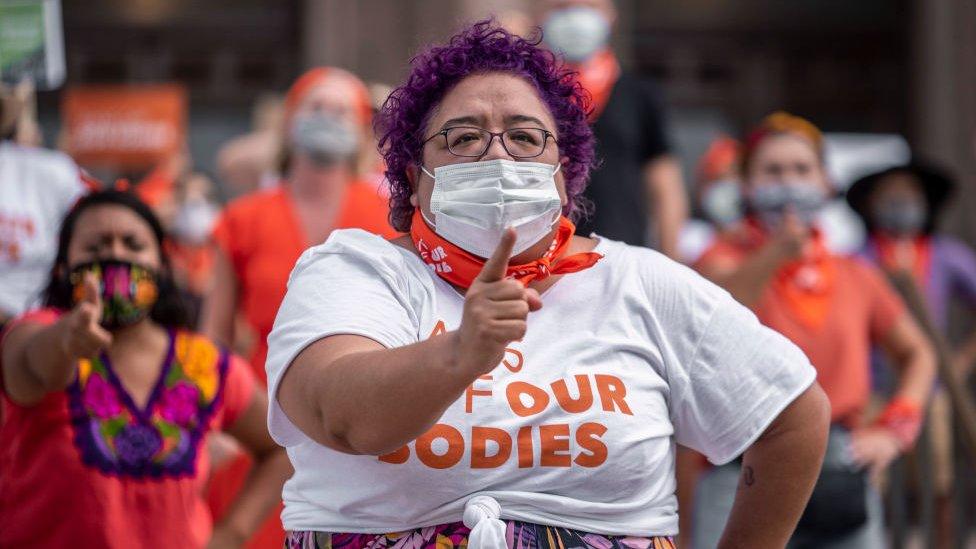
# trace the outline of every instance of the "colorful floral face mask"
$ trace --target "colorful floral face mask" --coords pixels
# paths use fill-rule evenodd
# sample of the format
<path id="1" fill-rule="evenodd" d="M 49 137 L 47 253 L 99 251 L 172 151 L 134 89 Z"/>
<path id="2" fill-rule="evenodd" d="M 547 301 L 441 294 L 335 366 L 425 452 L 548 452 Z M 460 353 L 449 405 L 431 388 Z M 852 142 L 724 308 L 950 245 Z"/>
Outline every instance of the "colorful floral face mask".
<path id="1" fill-rule="evenodd" d="M 103 307 L 101 325 L 107 329 L 112 330 L 132 325 L 146 317 L 158 299 L 158 288 L 155 274 L 152 270 L 132 262 L 115 260 L 104 260 L 80 264 L 72 269 L 69 278 L 73 288 L 73 301 L 78 304 L 84 297 L 84 275 L 90 271 L 98 281 Z"/>

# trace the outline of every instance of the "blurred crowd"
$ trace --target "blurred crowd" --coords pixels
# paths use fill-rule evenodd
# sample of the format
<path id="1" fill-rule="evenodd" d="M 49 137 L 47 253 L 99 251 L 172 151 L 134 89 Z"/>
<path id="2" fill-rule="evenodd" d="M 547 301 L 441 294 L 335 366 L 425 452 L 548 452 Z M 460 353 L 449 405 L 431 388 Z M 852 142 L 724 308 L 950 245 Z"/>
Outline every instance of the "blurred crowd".
<path id="1" fill-rule="evenodd" d="M 214 151 L 216 174 L 199 172 L 185 145 L 142 170 L 121 169 L 100 182 L 67 154 L 43 145 L 29 84 L 0 88 L 0 324 L 5 325 L 0 432 L 0 547 L 22 547 L 31 538 L 47 540 L 35 546 L 64 546 L 75 536 L 111 546 L 135 531 L 161 536 L 162 545 L 280 547 L 286 538 L 280 519 L 280 487 L 292 466 L 266 433 L 265 364 L 271 332 L 293 268 L 306 249 L 326 241 L 335 230 L 357 228 L 390 238 L 401 234 L 390 225 L 390 193 L 372 119 L 394 89 L 385 83 L 370 83 L 339 67 L 316 67 L 302 73 L 283 95 L 268 94 L 253 105 L 252 128 Z M 736 135 L 716 135 L 693 172 L 682 173 L 666 120 L 668 108 L 654 80 L 622 67 L 609 43 L 618 15 L 610 0 L 542 1 L 533 13 L 506 13 L 498 19 L 514 33 L 539 39 L 575 71 L 591 102 L 586 106 L 599 160 L 587 186 L 576 232 L 653 248 L 719 285 L 807 354 L 831 403 L 831 426 L 824 468 L 794 537 L 795 547 L 882 547 L 890 533 L 893 484 L 907 482 L 908 502 L 933 493 L 933 526 L 939 547 L 955 547 L 961 506 L 956 458 L 975 418 L 960 416 L 973 399 L 969 375 L 976 357 L 976 331 L 950 342 L 953 307 L 976 308 L 976 254 L 969 244 L 942 231 L 942 217 L 958 191 L 954 174 L 915 155 L 862 176 L 843 192 L 831 180 L 825 137 L 814 121 L 779 110 Z M 678 452 L 679 547 L 717 547 L 741 477 L 741 461 L 715 465 L 689 449 Z M 160 346 L 182 367 L 163 367 L 193 398 L 157 387 L 157 377 L 137 373 L 146 350 Z M 175 404 L 161 408 L 161 435 L 136 433 L 139 418 L 158 398 Z M 106 484 L 84 468 L 93 466 L 110 477 L 128 474 L 173 480 L 128 487 Z M 35 514 L 51 501 L 69 506 L 50 536 L 37 532 L 48 518 Z M 80 516 L 91 497 L 111 499 L 111 518 L 88 519 Z M 171 449 L 167 459 L 136 470 L 134 464 L 147 446 Z M 82 369 L 42 373 L 44 360 L 81 359 Z M 919 472 L 915 483 L 889 474 L 903 455 Z M 158 334 L 125 329 L 147 316 L 166 329 Z M 50 339 L 31 338 L 59 322 L 67 327 Z M 853 231 L 865 236 L 855 250 L 844 237 Z M 827 213 L 838 206 L 854 212 L 841 220 Z M 113 354 L 90 359 L 111 341 Z"/>

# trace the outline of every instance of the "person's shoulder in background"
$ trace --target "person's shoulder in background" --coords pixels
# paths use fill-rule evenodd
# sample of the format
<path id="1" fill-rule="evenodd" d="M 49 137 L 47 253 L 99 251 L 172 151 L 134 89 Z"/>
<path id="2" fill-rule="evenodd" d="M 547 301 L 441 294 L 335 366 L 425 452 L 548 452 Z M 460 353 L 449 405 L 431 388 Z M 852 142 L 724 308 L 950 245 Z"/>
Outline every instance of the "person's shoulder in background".
<path id="1" fill-rule="evenodd" d="M 954 289 L 962 294 L 971 303 L 976 303 L 976 251 L 967 243 L 956 237 L 943 234 L 937 234 L 932 237 L 932 251 L 935 260 L 945 268 L 949 269 Z"/>
<path id="2" fill-rule="evenodd" d="M 933 247 L 933 252 L 940 254 L 951 260 L 976 261 L 976 252 L 973 247 L 963 240 L 955 236 L 940 233 L 932 236 L 931 239 Z"/>
<path id="3" fill-rule="evenodd" d="M 0 166 L 7 168 L 0 172 L 4 173 L 8 169 L 13 169 L 21 183 L 30 184 L 37 182 L 43 182 L 45 189 L 63 192 L 76 192 L 80 189 L 85 188 L 80 169 L 69 156 L 61 152 L 48 149 L 18 145 L 10 142 L 2 142 L 0 146 Z"/>
<path id="4" fill-rule="evenodd" d="M 281 186 L 257 190 L 233 199 L 222 209 L 215 226 L 215 234 L 228 229 L 244 230 L 249 226 L 253 226 L 257 220 L 273 216 L 278 212 L 284 191 Z"/>
<path id="5" fill-rule="evenodd" d="M 690 265 L 693 269 L 701 273 L 710 273 L 714 271 L 725 271 L 737 269 L 746 259 L 760 247 L 761 243 L 753 232 L 742 226 L 716 233 L 709 244 Z"/>
<path id="6" fill-rule="evenodd" d="M 229 215 L 237 217 L 258 215 L 273 202 L 280 200 L 283 193 L 283 189 L 280 185 L 263 189 L 259 189 L 237 197 L 229 201 L 223 209 L 223 215 Z"/>
<path id="7" fill-rule="evenodd" d="M 233 263 L 236 269 L 243 270 L 243 263 L 250 254 L 261 248 L 268 238 L 281 238 L 277 231 L 268 230 L 281 223 L 284 216 L 282 205 L 283 190 L 280 186 L 254 191 L 234 199 L 225 206 L 218 217 L 211 234 L 211 239 Z"/>
<path id="8" fill-rule="evenodd" d="M 389 224 L 389 199 L 383 196 L 377 184 L 364 181 L 358 181 L 349 185 L 342 214 L 336 225 L 338 229 L 351 228 L 360 228 L 372 233 L 388 238 L 393 238 L 401 234 Z"/>
<path id="9" fill-rule="evenodd" d="M 672 145 L 668 136 L 670 130 L 664 91 L 652 76 L 623 70 L 615 86 L 627 88 L 624 93 L 614 93 L 611 98 L 630 97 L 624 101 L 631 104 L 641 124 L 641 148 L 642 154 L 648 161 L 672 153 Z"/>

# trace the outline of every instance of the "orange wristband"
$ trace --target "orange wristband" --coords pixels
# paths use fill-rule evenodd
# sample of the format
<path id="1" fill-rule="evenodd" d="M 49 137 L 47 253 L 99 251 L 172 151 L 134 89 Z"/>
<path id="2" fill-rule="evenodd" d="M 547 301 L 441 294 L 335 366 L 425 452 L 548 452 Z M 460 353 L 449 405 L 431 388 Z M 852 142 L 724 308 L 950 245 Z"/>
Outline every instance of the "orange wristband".
<path id="1" fill-rule="evenodd" d="M 923 416 L 921 407 L 912 400 L 902 397 L 896 397 L 890 401 L 874 424 L 889 430 L 898 441 L 902 451 L 910 449 L 914 444 L 921 429 Z"/>

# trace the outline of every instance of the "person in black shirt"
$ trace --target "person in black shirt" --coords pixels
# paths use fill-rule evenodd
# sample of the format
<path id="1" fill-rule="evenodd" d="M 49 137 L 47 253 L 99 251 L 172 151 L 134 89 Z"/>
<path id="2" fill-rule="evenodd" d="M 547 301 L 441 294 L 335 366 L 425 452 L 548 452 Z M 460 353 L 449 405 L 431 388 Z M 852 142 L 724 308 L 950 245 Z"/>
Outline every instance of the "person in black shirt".
<path id="1" fill-rule="evenodd" d="M 651 245 L 672 257 L 677 257 L 678 235 L 687 218 L 688 203 L 678 162 L 669 152 L 660 94 L 652 81 L 622 70 L 607 42 L 617 12 L 612 0 L 543 0 L 536 15 L 543 30 L 543 42 L 577 69 L 581 83 L 590 93 L 593 99 L 591 118 L 596 139 L 597 158 L 602 164 L 593 173 L 585 195 L 596 205 L 592 214 L 580 223 L 578 232 L 585 235 L 590 232 L 636 245 Z"/>

